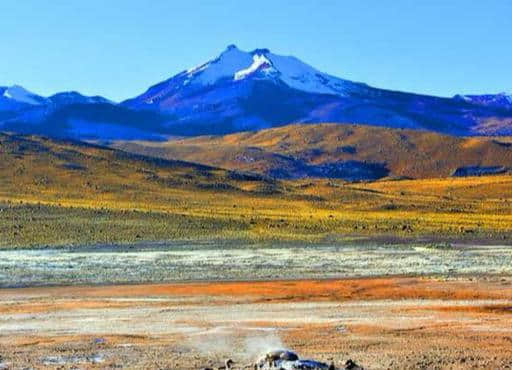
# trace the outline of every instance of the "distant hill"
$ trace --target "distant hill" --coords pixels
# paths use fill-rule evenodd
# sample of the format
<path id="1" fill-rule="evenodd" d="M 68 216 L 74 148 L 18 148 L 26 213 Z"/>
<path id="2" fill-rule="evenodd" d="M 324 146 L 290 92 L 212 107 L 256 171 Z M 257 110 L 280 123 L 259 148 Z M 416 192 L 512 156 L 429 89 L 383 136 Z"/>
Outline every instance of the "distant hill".
<path id="1" fill-rule="evenodd" d="M 115 194 L 130 199 L 141 192 L 148 193 L 154 192 L 167 193 L 171 190 L 199 193 L 205 191 L 245 192 L 242 188 L 255 183 L 251 190 L 263 188 L 267 191 L 277 185 L 271 180 L 252 175 L 220 169 L 204 165 L 146 157 L 109 148 L 73 141 L 53 140 L 35 136 L 21 136 L 0 133 L 0 195 L 11 196 L 16 195 L 28 199 L 42 199 L 56 197 L 80 199 L 95 199 L 110 198 L 109 194 Z"/>
<path id="2" fill-rule="evenodd" d="M 121 141 L 113 143 L 113 147 L 136 153 L 164 158 L 185 160 L 230 169 L 242 170 L 282 178 L 322 177 L 343 178 L 350 180 L 371 180 L 384 177 L 432 178 L 464 174 L 466 166 L 472 168 L 471 174 L 478 173 L 478 168 L 495 167 L 500 167 L 500 173 L 507 172 L 512 166 L 512 144 L 506 139 L 481 137 L 461 138 L 423 131 L 396 129 L 359 125 L 318 124 L 314 125 L 299 124 L 253 132 L 248 132 L 223 136 L 209 136 L 160 142 L 133 142 Z"/>
<path id="3" fill-rule="evenodd" d="M 146 157 L 117 150 L 74 141 L 46 139 L 41 137 L 0 134 L 0 248 L 59 246 L 85 246 L 110 245 L 115 249 L 121 243 L 171 242 L 194 241 L 187 246 L 193 247 L 199 242 L 222 246 L 224 242 L 238 248 L 246 242 L 271 242 L 273 246 L 283 242 L 306 241 L 321 241 L 331 245 L 337 241 L 354 241 L 353 237 L 374 238 L 379 241 L 392 242 L 400 238 L 417 241 L 419 237 L 429 240 L 473 240 L 493 240 L 500 243 L 511 242 L 512 176 L 505 174 L 476 177 L 453 177 L 446 179 L 396 180 L 353 183 L 329 179 L 311 179 L 288 181 L 273 180 L 237 171 L 228 171 L 204 165 Z M 296 132 L 289 127 L 277 129 L 283 136 L 247 133 L 218 139 L 205 147 L 217 145 L 219 150 L 209 153 L 229 153 L 224 145 L 240 140 L 267 148 L 260 151 L 272 156 L 267 150 L 290 144 L 289 150 L 294 151 L 292 142 L 309 149 L 320 145 L 324 137 L 337 138 L 328 134 L 331 126 L 337 130 L 345 126 L 320 125 L 310 128 L 319 134 Z M 347 154 L 364 150 L 356 144 L 341 143 L 340 152 Z M 213 138 L 201 138 L 187 150 L 195 150 Z M 351 166 L 333 168 L 337 171 L 349 171 Z M 368 173 L 374 167 L 361 168 L 358 173 Z M 268 161 L 254 161 L 259 166 L 268 166 Z M 465 171 L 472 174 L 476 169 L 467 166 Z M 364 127 L 360 132 L 362 138 L 364 131 L 375 128 Z M 246 157 L 243 163 L 251 163 L 251 157 Z M 204 150 L 204 158 L 213 157 Z M 290 155 L 273 155 L 282 158 Z"/>
<path id="4" fill-rule="evenodd" d="M 84 96 L 77 92 L 64 92 L 55 94 L 49 97 L 42 97 L 15 85 L 10 87 L 0 87 L 0 130 L 23 134 L 32 134 L 58 138 L 68 138 L 80 140 L 93 139 L 161 139 L 163 132 L 162 125 L 165 121 L 164 116 L 158 113 L 142 111 L 136 111 L 123 107 L 100 96 Z"/>

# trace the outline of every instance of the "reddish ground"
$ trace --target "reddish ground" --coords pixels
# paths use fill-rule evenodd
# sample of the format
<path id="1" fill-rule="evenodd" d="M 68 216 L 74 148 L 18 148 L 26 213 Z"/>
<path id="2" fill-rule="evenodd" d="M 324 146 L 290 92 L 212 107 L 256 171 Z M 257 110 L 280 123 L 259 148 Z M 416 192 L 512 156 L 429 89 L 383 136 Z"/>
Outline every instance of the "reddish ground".
<path id="1" fill-rule="evenodd" d="M 129 368 L 199 368 L 231 356 L 245 365 L 251 362 L 254 356 L 245 342 L 254 337 L 275 346 L 276 339 L 304 356 L 339 363 L 351 358 L 369 368 L 419 368 L 446 369 L 484 368 L 495 369 L 512 367 L 512 277 L 478 277 L 450 280 L 398 277 L 387 278 L 332 280 L 188 283 L 84 287 L 56 287 L 0 290 L 0 367 L 19 368 L 99 368 L 115 366 Z"/>
<path id="2" fill-rule="evenodd" d="M 77 295 L 86 298 L 117 297 L 178 296 L 182 297 L 187 296 L 243 297 L 245 299 L 298 302 L 303 301 L 334 301 L 388 299 L 454 299 L 458 300 L 481 299 L 512 299 L 512 282 L 507 277 L 481 278 L 463 278 L 455 280 L 437 280 L 432 278 L 404 277 L 393 277 L 389 278 L 373 278 L 317 280 L 263 281 L 178 283 L 135 285 L 84 286 L 7 289 L 0 290 L 0 298 L 17 294 L 28 295 L 50 296 L 57 298 Z"/>

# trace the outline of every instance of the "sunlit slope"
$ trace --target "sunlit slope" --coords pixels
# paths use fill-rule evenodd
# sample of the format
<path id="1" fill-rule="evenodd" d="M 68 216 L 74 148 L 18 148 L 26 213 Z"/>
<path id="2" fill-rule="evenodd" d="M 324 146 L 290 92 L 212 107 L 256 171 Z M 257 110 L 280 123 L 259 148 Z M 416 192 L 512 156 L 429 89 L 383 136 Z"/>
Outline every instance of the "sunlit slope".
<path id="1" fill-rule="evenodd" d="M 0 134 L 0 195 L 32 197 L 36 199 L 62 199 L 69 198 L 94 200 L 98 202 L 121 198 L 128 200 L 148 196 L 152 193 L 164 195 L 174 192 L 191 191 L 240 191 L 253 183 L 266 185 L 270 189 L 275 184 L 260 177 L 218 169 L 207 166 L 179 161 L 172 161 L 146 157 L 108 148 L 72 141 L 57 141 L 34 136 L 28 137 Z"/>
<path id="2" fill-rule="evenodd" d="M 259 131 L 215 137 L 207 136 L 181 140 L 171 140 L 167 142 L 118 142 L 113 145 L 128 151 L 165 158 L 187 160 L 229 169 L 252 171 L 263 174 L 284 174 L 284 178 L 291 177 L 300 172 L 305 165 L 319 165 L 332 162 L 355 161 L 384 164 L 390 171 L 389 177 L 434 178 L 451 176 L 457 168 L 472 166 L 497 166 L 512 167 L 512 145 L 506 140 L 495 138 L 460 138 L 422 131 L 393 129 L 372 126 L 329 124 L 315 124 L 313 125 L 294 125 Z"/>
<path id="3" fill-rule="evenodd" d="M 310 180 L 276 181 L 189 163 L 154 159 L 132 155 L 116 150 L 74 142 L 55 141 L 42 138 L 0 135 L 0 247 L 108 244 L 156 241 L 200 240 L 209 242 L 223 240 L 254 242 L 309 241 L 313 242 L 357 238 L 417 238 L 458 240 L 465 239 L 512 241 L 512 175 L 480 177 L 391 181 L 365 183 L 349 183 L 338 180 Z"/>

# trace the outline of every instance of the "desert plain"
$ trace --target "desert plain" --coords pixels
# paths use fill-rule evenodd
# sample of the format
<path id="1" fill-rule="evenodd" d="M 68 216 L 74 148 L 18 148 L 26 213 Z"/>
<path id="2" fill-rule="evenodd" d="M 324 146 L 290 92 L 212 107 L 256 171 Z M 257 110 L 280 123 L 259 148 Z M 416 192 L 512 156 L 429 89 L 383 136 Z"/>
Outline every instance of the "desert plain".
<path id="1" fill-rule="evenodd" d="M 512 367 L 512 253 L 508 247 L 464 245 L 436 249 L 418 246 L 369 246 L 308 247 L 307 254 L 301 246 L 214 249 L 210 246 L 192 248 L 180 246 L 144 245 L 116 251 L 101 246 L 87 251 L 64 250 L 24 251 L 29 256 L 22 269 L 17 259 L 23 251 L 1 251 L 3 271 L 9 274 L 1 276 L 0 305 L 0 367 L 11 369 L 57 369 L 132 368 L 193 369 L 220 366 L 226 358 L 233 358 L 236 368 L 249 368 L 263 352 L 275 348 L 291 348 L 302 356 L 342 366 L 349 358 L 368 369 L 457 369 L 476 368 L 499 369 Z M 420 276 L 409 271 L 419 266 L 423 272 Z"/>

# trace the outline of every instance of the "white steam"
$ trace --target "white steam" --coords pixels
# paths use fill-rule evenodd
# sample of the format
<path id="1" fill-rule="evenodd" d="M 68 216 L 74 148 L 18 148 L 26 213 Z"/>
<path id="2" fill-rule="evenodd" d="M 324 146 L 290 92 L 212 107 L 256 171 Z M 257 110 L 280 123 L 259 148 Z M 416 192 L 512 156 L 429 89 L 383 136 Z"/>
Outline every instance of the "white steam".
<path id="1" fill-rule="evenodd" d="M 219 326 L 190 335 L 188 339 L 189 345 L 202 354 L 212 357 L 216 357 L 222 355 L 232 354 L 234 349 L 236 348 L 236 345 L 232 331 L 227 327 L 221 327 Z"/>
<path id="2" fill-rule="evenodd" d="M 279 336 L 274 332 L 269 333 L 256 336 L 250 336 L 246 337 L 245 342 L 245 352 L 248 359 L 254 360 L 259 358 L 271 350 L 282 349 L 285 347 Z"/>
<path id="3" fill-rule="evenodd" d="M 276 332 L 276 330 L 248 328 L 251 331 L 256 330 L 257 334 L 249 333 L 244 336 L 236 335 L 241 333 L 239 328 L 227 326 L 219 326 L 209 329 L 194 333 L 190 333 L 187 337 L 187 344 L 195 350 L 204 355 L 213 358 L 223 358 L 234 357 L 250 361 L 255 361 L 271 350 L 283 349 L 284 345 L 281 339 Z"/>

